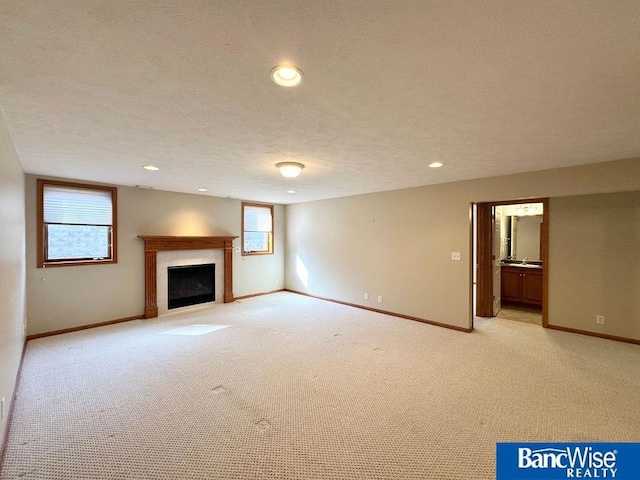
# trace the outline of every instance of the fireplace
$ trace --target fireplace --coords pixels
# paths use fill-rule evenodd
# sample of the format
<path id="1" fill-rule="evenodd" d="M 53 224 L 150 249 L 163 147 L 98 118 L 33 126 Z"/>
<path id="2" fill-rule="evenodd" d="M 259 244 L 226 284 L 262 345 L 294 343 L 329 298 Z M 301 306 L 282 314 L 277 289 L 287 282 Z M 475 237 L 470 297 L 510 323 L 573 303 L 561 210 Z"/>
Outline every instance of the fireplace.
<path id="1" fill-rule="evenodd" d="M 215 264 L 171 266 L 167 268 L 168 279 L 168 309 L 171 309 L 215 301 Z"/>
<path id="2" fill-rule="evenodd" d="M 138 235 L 144 241 L 145 269 L 145 310 L 144 314 L 145 318 L 154 318 L 158 316 L 159 307 L 158 302 L 158 275 L 168 271 L 164 269 L 158 271 L 158 254 L 163 253 L 189 251 L 195 251 L 203 249 L 223 252 L 221 261 L 214 260 L 214 263 L 222 264 L 223 268 L 218 268 L 220 277 L 217 283 L 221 290 L 218 298 L 223 298 L 224 303 L 229 303 L 234 301 L 232 276 L 233 272 L 233 246 L 232 242 L 239 237 L 235 236 L 213 236 L 195 237 Z M 160 298 L 164 299 L 167 295 L 162 294 Z M 192 264 L 202 264 L 201 260 Z M 179 263 L 184 265 L 185 261 Z"/>

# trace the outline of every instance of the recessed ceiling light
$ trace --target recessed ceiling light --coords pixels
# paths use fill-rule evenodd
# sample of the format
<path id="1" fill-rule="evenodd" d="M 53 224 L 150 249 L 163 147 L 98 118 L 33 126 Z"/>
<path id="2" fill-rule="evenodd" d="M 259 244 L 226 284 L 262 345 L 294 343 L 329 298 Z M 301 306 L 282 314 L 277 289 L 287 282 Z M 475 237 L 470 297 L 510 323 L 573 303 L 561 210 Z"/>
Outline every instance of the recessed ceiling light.
<path id="1" fill-rule="evenodd" d="M 144 165 L 143 168 L 147 170 L 154 171 L 160 170 L 159 169 L 159 168 L 153 165 Z"/>
<path id="2" fill-rule="evenodd" d="M 433 162 L 430 164 L 429 165 L 430 168 L 439 168 L 443 166 L 444 164 L 442 162 L 436 161 L 437 162 Z"/>
<path id="3" fill-rule="evenodd" d="M 206 192 L 209 191 L 205 188 L 198 188 L 197 190 L 200 192 Z"/>
<path id="4" fill-rule="evenodd" d="M 271 79 L 277 84 L 284 87 L 292 87 L 296 86 L 300 84 L 302 80 L 302 72 L 297 67 L 291 66 L 280 65 L 275 67 L 271 70 L 270 75 Z"/>
<path id="5" fill-rule="evenodd" d="M 297 192 L 294 190 L 288 190 L 287 193 L 291 194 L 295 194 Z"/>

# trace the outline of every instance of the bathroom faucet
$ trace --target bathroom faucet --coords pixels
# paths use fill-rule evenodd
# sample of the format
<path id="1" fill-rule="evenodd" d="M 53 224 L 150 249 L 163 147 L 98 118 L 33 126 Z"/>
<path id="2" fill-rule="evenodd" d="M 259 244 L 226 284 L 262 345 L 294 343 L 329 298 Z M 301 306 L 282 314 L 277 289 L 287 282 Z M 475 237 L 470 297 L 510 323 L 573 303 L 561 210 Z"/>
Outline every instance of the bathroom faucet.
<path id="1" fill-rule="evenodd" d="M 525 256 L 522 261 L 522 264 L 527 264 L 528 257 Z"/>

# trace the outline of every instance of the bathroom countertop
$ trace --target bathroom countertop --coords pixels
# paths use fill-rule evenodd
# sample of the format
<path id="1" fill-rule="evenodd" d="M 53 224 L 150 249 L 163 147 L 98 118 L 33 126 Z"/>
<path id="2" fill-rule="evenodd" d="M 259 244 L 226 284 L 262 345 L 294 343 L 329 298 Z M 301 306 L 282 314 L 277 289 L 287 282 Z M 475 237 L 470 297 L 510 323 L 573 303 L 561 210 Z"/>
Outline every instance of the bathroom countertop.
<path id="1" fill-rule="evenodd" d="M 517 263 L 501 263 L 501 266 L 514 267 L 520 268 L 537 269 L 542 269 L 542 265 Z"/>

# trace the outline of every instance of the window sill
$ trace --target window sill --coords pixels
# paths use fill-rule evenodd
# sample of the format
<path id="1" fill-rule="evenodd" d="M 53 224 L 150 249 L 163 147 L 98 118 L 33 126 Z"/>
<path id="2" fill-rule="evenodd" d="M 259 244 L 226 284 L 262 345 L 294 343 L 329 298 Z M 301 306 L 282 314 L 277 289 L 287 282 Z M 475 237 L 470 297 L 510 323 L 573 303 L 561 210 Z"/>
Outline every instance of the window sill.
<path id="1" fill-rule="evenodd" d="M 71 266 L 94 265 L 113 264 L 117 263 L 117 259 L 106 259 L 104 260 L 87 260 L 69 261 L 49 262 L 45 262 L 38 264 L 37 268 L 65 267 Z"/>

